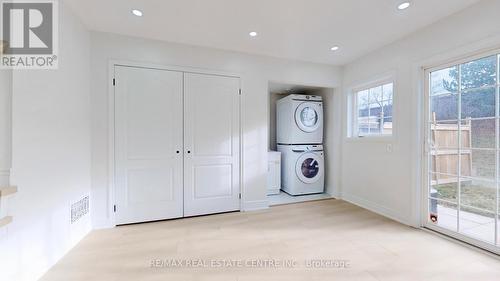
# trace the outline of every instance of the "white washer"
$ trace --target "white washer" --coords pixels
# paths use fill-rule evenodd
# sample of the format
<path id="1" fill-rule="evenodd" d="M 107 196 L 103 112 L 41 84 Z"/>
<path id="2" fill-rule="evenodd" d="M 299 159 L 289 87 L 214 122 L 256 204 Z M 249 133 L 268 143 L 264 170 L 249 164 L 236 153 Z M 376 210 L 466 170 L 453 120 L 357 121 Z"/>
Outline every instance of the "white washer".
<path id="1" fill-rule="evenodd" d="M 291 195 L 300 195 L 320 193 L 324 193 L 324 156 L 323 145 L 278 145 L 278 151 L 282 153 L 282 166 L 281 170 L 282 190 Z"/>
<path id="2" fill-rule="evenodd" d="M 307 95 L 290 95 L 277 101 L 277 144 L 321 144 L 323 141 L 323 104 L 321 96 Z"/>

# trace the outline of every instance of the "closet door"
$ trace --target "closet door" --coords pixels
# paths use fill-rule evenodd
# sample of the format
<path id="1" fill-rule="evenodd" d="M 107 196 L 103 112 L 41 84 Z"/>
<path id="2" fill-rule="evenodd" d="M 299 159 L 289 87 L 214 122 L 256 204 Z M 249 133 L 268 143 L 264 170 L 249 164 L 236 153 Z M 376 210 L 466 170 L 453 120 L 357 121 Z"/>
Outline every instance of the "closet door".
<path id="1" fill-rule="evenodd" d="M 240 173 L 239 128 L 240 124 L 239 101 L 239 79 L 231 77 L 186 73 L 184 73 L 184 118 L 185 122 L 184 133 L 185 154 L 184 163 L 185 170 L 184 181 L 184 216 L 191 216 L 240 210 L 240 181 L 239 177 Z"/>
<path id="2" fill-rule="evenodd" d="M 182 72 L 177 72 L 151 69 L 115 66 L 115 73 L 116 84 L 115 89 L 115 191 L 117 208 L 116 213 L 116 224 L 122 224 L 175 218 L 183 216 L 183 182 L 182 107 Z"/>

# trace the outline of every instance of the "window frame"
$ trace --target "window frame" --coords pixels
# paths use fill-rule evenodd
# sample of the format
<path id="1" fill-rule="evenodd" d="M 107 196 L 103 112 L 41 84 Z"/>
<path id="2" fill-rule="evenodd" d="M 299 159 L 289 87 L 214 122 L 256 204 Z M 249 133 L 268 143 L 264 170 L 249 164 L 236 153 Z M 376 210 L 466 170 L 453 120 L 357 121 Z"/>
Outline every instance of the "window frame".
<path id="1" fill-rule="evenodd" d="M 351 88 L 349 92 L 348 102 L 349 106 L 348 110 L 347 139 L 349 141 L 359 141 L 363 140 L 376 141 L 392 141 L 395 136 L 396 127 L 395 124 L 396 111 L 395 104 L 396 88 L 396 80 L 393 74 L 387 75 L 381 78 L 375 79 Z M 383 86 L 392 83 L 393 87 L 392 104 L 392 112 L 391 117 L 393 121 L 392 134 L 383 134 L 379 133 L 375 134 L 359 135 L 358 113 L 358 95 L 360 92 L 374 88 Z"/>
<path id="2" fill-rule="evenodd" d="M 500 49 L 497 43 L 494 47 L 489 46 L 482 49 L 467 50 L 463 51 L 456 55 L 443 57 L 427 61 L 419 66 L 419 72 L 421 76 L 420 82 L 423 87 L 421 91 L 423 99 L 422 101 L 420 121 L 421 139 L 423 143 L 422 149 L 423 157 L 421 157 L 420 168 L 421 175 L 420 190 L 420 226 L 435 231 L 494 253 L 500 254 L 500 246 L 499 225 L 500 219 L 495 221 L 495 242 L 491 244 L 482 240 L 468 236 L 462 232 L 449 230 L 445 228 L 433 224 L 429 222 L 430 194 L 429 185 L 431 169 L 429 164 L 430 146 L 430 124 L 429 120 L 431 91 L 430 90 L 430 74 L 437 71 L 471 62 L 492 56 L 497 56 L 497 65 L 496 82 L 494 86 L 496 93 L 496 101 L 495 110 L 499 111 L 500 101 L 498 98 L 500 95 Z M 495 211 L 490 211 L 496 217 L 500 212 L 500 191 L 497 186 L 497 203 Z M 497 148 L 490 150 L 496 150 L 496 173 L 500 173 L 500 159 L 498 155 L 500 152 L 497 142 Z M 495 117 L 473 118 L 476 120 L 485 120 L 494 119 L 499 120 L 500 116 L 497 111 Z M 464 120 L 461 115 L 461 105 L 459 100 L 459 107 L 457 120 L 459 123 Z M 470 207 L 462 203 L 461 205 L 456 201 L 457 208 L 463 207 L 481 210 L 481 208 L 474 207 Z M 474 179 L 478 181 L 485 180 L 480 177 L 467 176 L 461 177 L 458 174 L 458 178 L 467 178 Z M 497 132 L 496 141 L 499 141 L 498 136 L 500 128 L 497 123 L 496 128 Z M 472 89 L 460 90 L 456 93 L 459 95 Z M 484 181 L 491 182 L 495 181 L 498 184 L 500 174 L 497 174 L 494 181 Z M 459 228 L 459 222 L 460 218 L 457 215 L 457 228 Z M 448 200 L 436 199 L 437 202 L 444 202 Z M 457 186 L 458 195 L 460 191 Z M 478 148 L 480 151 L 484 148 Z"/>

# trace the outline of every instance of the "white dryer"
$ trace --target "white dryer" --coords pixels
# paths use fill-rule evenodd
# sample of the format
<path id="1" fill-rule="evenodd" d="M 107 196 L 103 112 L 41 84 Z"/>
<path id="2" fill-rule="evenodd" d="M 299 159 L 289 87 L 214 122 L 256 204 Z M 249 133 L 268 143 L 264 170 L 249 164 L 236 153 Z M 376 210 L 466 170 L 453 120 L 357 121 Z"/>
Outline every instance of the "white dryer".
<path id="1" fill-rule="evenodd" d="M 321 96 L 307 95 L 290 95 L 277 101 L 277 144 L 321 144 L 323 141 L 323 102 Z"/>
<path id="2" fill-rule="evenodd" d="M 301 195 L 319 193 L 324 193 L 324 173 L 325 169 L 324 164 L 324 156 L 323 145 L 278 145 L 278 151 L 282 153 L 282 166 L 281 170 L 282 190 L 291 195 Z"/>

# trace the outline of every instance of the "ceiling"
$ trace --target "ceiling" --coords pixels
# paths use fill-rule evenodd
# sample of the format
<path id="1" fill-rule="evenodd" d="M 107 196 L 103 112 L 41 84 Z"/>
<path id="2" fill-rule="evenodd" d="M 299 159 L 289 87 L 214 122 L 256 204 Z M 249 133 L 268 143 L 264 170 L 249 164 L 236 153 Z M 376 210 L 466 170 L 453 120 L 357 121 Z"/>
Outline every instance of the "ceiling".
<path id="1" fill-rule="evenodd" d="M 337 65 L 343 65 L 370 52 L 401 38 L 421 28 L 471 5 L 480 0 L 413 0 L 410 8 L 400 12 L 396 7 L 403 0 L 65 0 L 91 30 L 109 32 L 152 39 L 202 46 L 304 61 Z M 131 14 L 131 9 L 140 9 L 144 12 L 144 17 L 137 17 Z M 341 46 L 339 51 L 334 52 L 329 49 L 335 45 Z M 249 37 L 249 31 L 257 31 L 259 36 Z"/>

